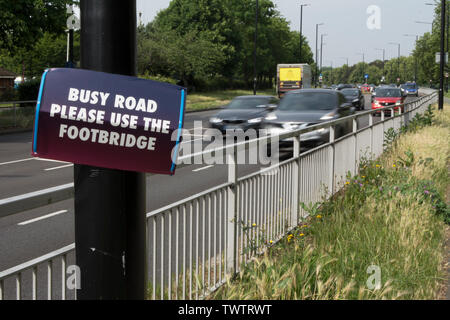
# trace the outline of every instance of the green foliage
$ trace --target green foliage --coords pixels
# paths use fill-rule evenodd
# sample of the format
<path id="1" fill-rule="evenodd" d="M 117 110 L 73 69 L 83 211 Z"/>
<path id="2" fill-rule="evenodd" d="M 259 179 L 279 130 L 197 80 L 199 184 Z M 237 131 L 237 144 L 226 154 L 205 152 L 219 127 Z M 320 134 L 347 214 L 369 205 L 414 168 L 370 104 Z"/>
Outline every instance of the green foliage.
<path id="1" fill-rule="evenodd" d="M 238 87 L 243 88 L 251 86 L 253 81 L 253 51 L 254 47 L 256 0 L 250 0 L 194 0 L 173 0 L 167 9 L 160 11 L 154 21 L 145 26 L 140 26 L 138 30 L 138 70 L 140 74 L 148 73 L 178 79 L 183 85 L 195 90 L 211 90 Z M 257 51 L 256 50 L 259 88 L 272 88 L 277 63 L 291 63 L 298 62 L 299 50 L 299 33 L 290 31 L 289 24 L 279 13 L 271 0 L 260 0 L 259 3 Z M 301 51 L 305 63 L 313 63 L 312 52 L 305 37 Z"/>
<path id="2" fill-rule="evenodd" d="M 60 34 L 64 33 L 67 18 L 66 9 L 66 5 L 75 2 L 68 0 L 0 0 L 0 48 L 5 48 L 12 52 L 20 48 L 30 49 L 36 41 L 46 32 Z"/>

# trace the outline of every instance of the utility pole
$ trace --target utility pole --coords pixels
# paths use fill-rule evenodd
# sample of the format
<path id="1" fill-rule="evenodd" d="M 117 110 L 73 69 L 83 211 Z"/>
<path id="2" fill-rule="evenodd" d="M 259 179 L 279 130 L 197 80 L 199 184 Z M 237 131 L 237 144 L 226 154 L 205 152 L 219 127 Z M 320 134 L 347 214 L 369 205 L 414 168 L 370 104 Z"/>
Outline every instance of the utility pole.
<path id="1" fill-rule="evenodd" d="M 315 73 L 315 77 L 314 81 L 315 87 L 317 87 L 318 77 L 318 62 L 319 64 L 318 57 L 318 30 L 319 26 L 323 25 L 325 23 L 318 23 L 320 24 L 316 24 L 316 46 L 315 50 L 316 62 Z"/>
<path id="2" fill-rule="evenodd" d="M 300 44 L 299 59 L 299 63 L 302 63 L 302 36 L 303 38 L 302 33 L 303 11 L 303 7 L 309 6 L 309 4 L 300 4 L 301 9 L 300 16 Z"/>
<path id="3" fill-rule="evenodd" d="M 398 47 L 398 52 L 397 69 L 397 77 L 400 78 L 400 55 L 401 49 L 400 51 L 401 46 L 400 43 L 392 42 L 388 43 L 390 44 L 399 46 Z"/>
<path id="4" fill-rule="evenodd" d="M 254 43 L 254 68 L 253 94 L 256 95 L 257 79 L 257 57 L 256 53 L 257 45 L 258 23 L 258 21 L 259 5 L 258 0 L 256 0 L 255 22 L 255 26 Z"/>
<path id="5" fill-rule="evenodd" d="M 326 34 L 322 34 L 321 37 L 321 41 L 320 56 L 320 73 L 322 73 L 322 69 L 323 55 L 323 45 L 324 45 L 323 41 L 323 37 L 328 35 Z"/>
<path id="6" fill-rule="evenodd" d="M 417 83 L 417 76 L 418 64 L 417 53 L 414 57 L 415 62 L 414 73 L 414 82 Z M 416 41 L 415 43 L 415 47 L 417 48 L 417 44 L 419 39 L 419 36 L 417 35 L 408 34 L 404 34 L 404 36 L 409 37 L 415 37 Z"/>
<path id="7" fill-rule="evenodd" d="M 385 80 L 386 82 L 385 66 L 385 49 L 383 48 L 384 49 L 379 48 L 375 48 L 375 50 L 382 51 L 383 53 L 383 77 Z"/>
<path id="8" fill-rule="evenodd" d="M 76 262 L 81 272 L 81 288 L 77 290 L 77 300 L 90 300 L 145 299 L 146 289 L 146 270 L 145 266 L 146 242 L 146 177 L 144 173 L 132 172 L 75 164 L 74 169 L 75 203 L 75 232 Z M 81 18 L 81 67 L 85 69 L 132 76 L 136 76 L 136 0 L 107 0 L 80 0 Z"/>
<path id="9" fill-rule="evenodd" d="M 440 46 L 440 79 L 439 98 L 439 102 L 438 109 L 443 111 L 444 95 L 444 76 L 445 62 L 446 64 L 445 57 L 446 57 L 445 52 L 445 43 L 446 11 L 446 0 L 441 0 L 441 15 Z"/>

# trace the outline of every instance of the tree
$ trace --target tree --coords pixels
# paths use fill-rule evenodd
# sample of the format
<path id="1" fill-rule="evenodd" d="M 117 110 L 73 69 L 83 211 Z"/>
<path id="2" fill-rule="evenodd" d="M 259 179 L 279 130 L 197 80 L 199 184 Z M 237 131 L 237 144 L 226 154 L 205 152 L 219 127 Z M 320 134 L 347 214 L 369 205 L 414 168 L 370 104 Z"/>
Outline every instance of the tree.
<path id="1" fill-rule="evenodd" d="M 38 39 L 42 37 L 45 32 L 62 34 L 66 28 L 66 5 L 75 2 L 68 0 L 0 0 L 0 48 L 9 50 L 10 52 L 14 52 L 19 48 L 31 48 Z"/>

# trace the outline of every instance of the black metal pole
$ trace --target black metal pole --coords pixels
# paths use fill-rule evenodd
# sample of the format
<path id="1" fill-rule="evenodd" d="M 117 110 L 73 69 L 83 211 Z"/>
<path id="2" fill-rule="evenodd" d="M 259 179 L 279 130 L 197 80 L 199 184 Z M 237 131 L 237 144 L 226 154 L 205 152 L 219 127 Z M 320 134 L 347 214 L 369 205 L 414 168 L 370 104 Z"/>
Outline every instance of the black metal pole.
<path id="1" fill-rule="evenodd" d="M 299 63 L 302 63 L 302 21 L 303 17 L 302 19 L 303 13 L 303 5 L 300 5 L 301 9 L 300 18 L 300 46 L 299 59 Z"/>
<path id="2" fill-rule="evenodd" d="M 75 228 L 76 260 L 81 272 L 81 288 L 77 290 L 77 298 L 83 300 L 110 299 L 144 299 L 146 290 L 145 253 L 146 238 L 145 201 L 146 189 L 145 174 L 141 173 L 107 169 L 83 165 L 75 165 L 74 172 L 75 196 Z M 136 75 L 136 0 L 81 0 L 81 68 L 86 69 L 133 76 Z"/>
<path id="3" fill-rule="evenodd" d="M 69 32 L 69 47 L 68 62 L 71 64 L 73 64 L 74 60 L 73 45 L 74 34 L 74 30 L 72 29 L 70 29 Z"/>
<path id="4" fill-rule="evenodd" d="M 256 0 L 256 4 L 255 21 L 255 25 L 254 44 L 254 70 L 253 89 L 253 94 L 256 95 L 257 79 L 257 54 L 256 56 L 257 43 L 258 23 L 258 15 L 259 7 L 258 0 Z"/>
<path id="5" fill-rule="evenodd" d="M 315 87 L 317 87 L 318 69 L 318 28 L 319 24 L 316 24 L 316 50 L 315 48 L 316 58 L 315 74 L 314 81 Z"/>
<path id="6" fill-rule="evenodd" d="M 438 110 L 443 110 L 444 96 L 444 81 L 445 57 L 445 35 L 446 7 L 446 0 L 441 0 L 441 30 L 440 37 L 441 35 L 440 44 L 440 79 L 439 98 Z"/>
<path id="7" fill-rule="evenodd" d="M 417 79 L 418 65 L 418 61 L 417 54 L 416 52 L 415 58 L 415 62 L 414 81 L 416 84 L 417 86 Z M 417 47 L 418 41 L 419 37 L 420 36 L 416 35 L 416 49 Z"/>

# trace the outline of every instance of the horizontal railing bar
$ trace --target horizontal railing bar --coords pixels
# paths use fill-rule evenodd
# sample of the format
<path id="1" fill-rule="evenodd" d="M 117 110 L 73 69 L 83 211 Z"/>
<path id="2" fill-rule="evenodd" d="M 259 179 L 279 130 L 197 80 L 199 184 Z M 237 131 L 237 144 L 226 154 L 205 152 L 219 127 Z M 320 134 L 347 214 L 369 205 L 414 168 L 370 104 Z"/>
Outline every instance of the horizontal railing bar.
<path id="1" fill-rule="evenodd" d="M 0 105 L 5 104 L 17 104 L 32 103 L 37 103 L 37 100 L 30 100 L 28 101 L 10 101 L 0 102 Z"/>
<path id="2" fill-rule="evenodd" d="M 16 266 L 0 272 L 0 280 L 12 275 L 16 274 L 37 265 L 67 253 L 75 249 L 75 243 L 71 244 L 44 255 L 26 262 Z"/>
<path id="3" fill-rule="evenodd" d="M 162 212 L 167 211 L 184 204 L 213 192 L 217 191 L 217 190 L 225 188 L 233 184 L 231 183 L 225 183 L 220 185 L 219 185 L 196 194 L 187 198 L 178 201 L 163 207 L 154 210 L 147 213 L 146 216 L 147 219 L 153 216 Z"/>

